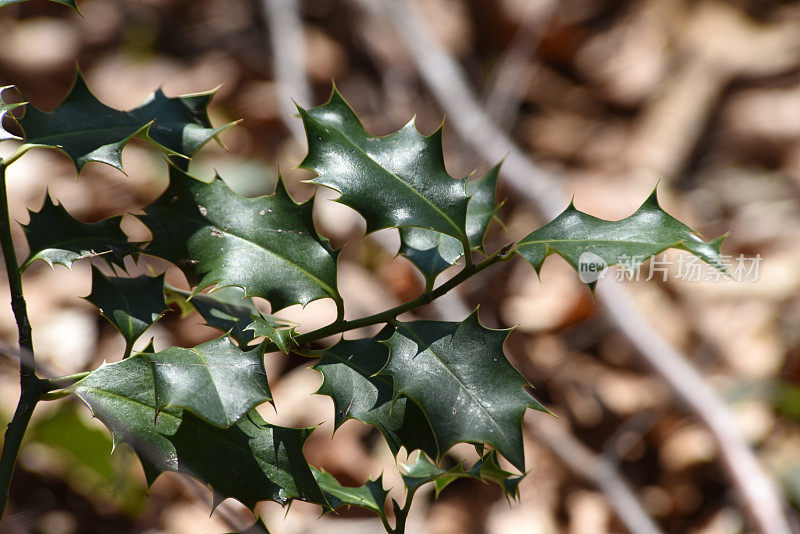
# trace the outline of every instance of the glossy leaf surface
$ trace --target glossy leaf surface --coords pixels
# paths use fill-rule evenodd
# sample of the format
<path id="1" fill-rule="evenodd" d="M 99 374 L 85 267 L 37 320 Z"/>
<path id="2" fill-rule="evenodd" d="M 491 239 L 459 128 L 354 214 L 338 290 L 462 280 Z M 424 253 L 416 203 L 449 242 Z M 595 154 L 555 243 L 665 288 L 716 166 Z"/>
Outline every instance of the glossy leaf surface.
<path id="1" fill-rule="evenodd" d="M 364 485 L 356 487 L 343 486 L 334 476 L 320 469 L 312 468 L 314 476 L 319 486 L 325 495 L 327 501 L 333 509 L 343 506 L 355 506 L 368 509 L 380 516 L 384 516 L 384 506 L 388 491 L 383 488 L 382 475 L 375 480 L 368 480 Z"/>
<path id="2" fill-rule="evenodd" d="M 153 277 L 144 275 L 133 278 L 107 277 L 93 265 L 92 272 L 92 291 L 85 299 L 97 306 L 102 315 L 111 322 L 124 337 L 126 342 L 126 354 L 141 335 L 154 323 L 159 319 L 167 307 L 164 296 L 164 275 Z"/>
<path id="3" fill-rule="evenodd" d="M 303 455 L 302 448 L 311 430 L 284 428 L 268 424 L 253 410 L 230 428 L 218 428 L 187 412 L 171 408 L 163 410 L 156 420 L 155 387 L 150 365 L 141 354 L 118 362 L 104 365 L 68 389 L 82 399 L 110 430 L 115 444 L 126 443 L 134 449 L 142 461 L 148 483 L 152 483 L 163 471 L 178 471 L 192 476 L 210 485 L 218 496 L 235 498 L 250 508 L 261 500 L 272 500 L 284 504 L 295 498 L 324 504 L 324 498 Z"/>
<path id="4" fill-rule="evenodd" d="M 430 284 L 444 270 L 457 262 L 465 254 L 462 243 L 451 236 L 424 228 L 404 227 L 400 228 L 401 246 L 399 252 L 417 266 Z M 470 197 L 467 211 L 466 228 L 471 249 L 483 251 L 483 240 L 489 224 L 497 212 L 496 191 L 500 165 L 496 165 L 482 178 L 467 183 L 467 193 Z"/>
<path id="5" fill-rule="evenodd" d="M 429 228 L 466 240 L 465 221 L 468 201 L 464 181 L 451 178 L 445 169 L 442 151 L 442 135 L 441 128 L 428 137 L 420 135 L 412 121 L 399 131 L 386 137 L 375 137 L 366 132 L 356 115 L 335 88 L 327 104 L 307 110 L 299 109 L 308 137 L 309 152 L 300 166 L 315 171 L 319 176 L 312 181 L 342 193 L 338 201 L 353 208 L 365 218 L 368 232 L 382 228 L 409 226 Z"/>
<path id="6" fill-rule="evenodd" d="M 117 110 L 102 103 L 91 93 L 82 75 L 77 73 L 72 89 L 66 99 L 52 112 L 43 112 L 29 105 L 25 116 L 18 120 L 25 133 L 25 139 L 27 143 L 58 148 L 70 157 L 79 172 L 90 161 L 102 162 L 122 170 L 121 151 L 131 138 L 139 136 L 156 144 L 167 152 L 190 157 L 207 142 L 231 124 L 213 128 L 208 117 L 207 107 L 215 92 L 201 93 L 170 98 L 166 96 L 160 89 L 151 94 L 141 105 L 130 111 Z"/>
<path id="7" fill-rule="evenodd" d="M 20 268 L 25 269 L 34 261 L 38 259 L 46 261 L 49 265 L 60 264 L 70 268 L 73 262 L 80 259 L 98 256 L 110 264 L 124 266 L 124 256 L 137 254 L 139 250 L 134 244 L 129 242 L 127 236 L 120 228 L 122 217 L 113 217 L 93 223 L 85 223 L 72 217 L 62 205 L 53 203 L 52 199 L 47 195 L 40 212 L 30 212 L 30 222 L 26 225 L 22 225 L 30 250 L 29 255 Z"/>
<path id="8" fill-rule="evenodd" d="M 607 265 L 622 264 L 631 271 L 648 258 L 670 248 L 677 248 L 690 252 L 721 271 L 726 272 L 720 256 L 720 247 L 724 236 L 710 242 L 704 242 L 693 230 L 665 212 L 660 206 L 654 191 L 635 213 L 620 221 L 609 221 L 597 218 L 577 210 L 572 203 L 556 219 L 525 237 L 516 246 L 517 251 L 539 272 L 546 257 L 553 253 L 559 254 L 580 272 L 581 265 L 588 263 L 580 257 L 589 254 L 600 258 Z"/>
<path id="9" fill-rule="evenodd" d="M 273 195 L 254 198 L 244 198 L 237 195 L 218 176 L 210 183 L 200 181 L 171 166 L 169 187 L 155 202 L 144 208 L 146 215 L 140 217 L 152 230 L 154 238 L 146 252 L 173 262 L 182 269 L 191 283 L 201 289 L 213 285 L 242 287 L 246 296 L 259 296 L 269 300 L 274 311 L 298 303 L 304 305 L 313 300 L 327 297 L 338 298 L 336 271 L 336 253 L 330 247 L 327 240 L 317 234 L 312 219 L 312 201 L 296 205 L 280 180 Z"/>
<path id="10" fill-rule="evenodd" d="M 417 401 L 431 422 L 441 453 L 459 442 L 489 443 L 522 472 L 525 467 L 522 443 L 521 420 L 527 407 L 547 411 L 524 389 L 530 385 L 506 359 L 502 348 L 509 331 L 485 329 L 478 321 L 477 311 L 460 323 L 432 321 L 420 321 L 401 323 L 390 339 L 385 342 L 390 349 L 390 358 L 382 372 L 394 376 L 395 390 Z"/>
<path id="11" fill-rule="evenodd" d="M 323 382 L 317 393 L 330 396 L 334 402 L 336 429 L 351 417 L 376 427 L 383 435 L 394 455 L 404 446 L 408 452 L 419 449 L 433 458 L 438 458 L 440 452 L 434 435 L 424 413 L 414 401 L 402 396 L 394 400 L 392 377 L 384 375 L 377 375 L 389 357 L 387 347 L 375 338 L 356 340 L 343 340 L 332 347 L 317 353 L 322 359 L 312 367 L 323 375 Z"/>
<path id="12" fill-rule="evenodd" d="M 152 365 L 155 388 L 155 401 L 159 411 L 169 407 L 179 407 L 190 411 L 199 417 L 218 427 L 228 427 L 238 421 L 255 406 L 271 399 L 262 354 L 258 349 L 243 351 L 231 342 L 226 335 L 190 349 L 171 347 L 161 351 L 141 355 Z"/>
<path id="13" fill-rule="evenodd" d="M 413 464 L 401 464 L 405 472 L 401 475 L 404 483 L 408 489 L 413 491 L 428 483 L 433 482 L 437 496 L 445 487 L 458 478 L 475 477 L 474 473 L 465 470 L 461 464 L 448 469 L 442 469 L 429 461 L 425 456 L 420 454 Z"/>

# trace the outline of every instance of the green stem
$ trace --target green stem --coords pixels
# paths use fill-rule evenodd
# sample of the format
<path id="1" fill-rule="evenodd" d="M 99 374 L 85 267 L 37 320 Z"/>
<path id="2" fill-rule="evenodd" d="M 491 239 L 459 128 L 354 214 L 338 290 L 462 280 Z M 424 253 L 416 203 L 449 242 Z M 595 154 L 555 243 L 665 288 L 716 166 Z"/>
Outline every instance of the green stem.
<path id="1" fill-rule="evenodd" d="M 465 266 L 468 267 L 474 265 L 472 254 L 472 248 L 468 238 L 464 237 L 461 241 L 464 251 L 464 256 Z"/>
<path id="2" fill-rule="evenodd" d="M 417 488 L 409 488 L 407 491 L 406 499 L 402 508 L 399 508 L 394 500 L 395 508 L 395 528 L 391 531 L 391 534 L 405 534 L 406 524 L 414 496 Z"/>
<path id="3" fill-rule="evenodd" d="M 59 389 L 54 391 L 48 392 L 41 395 L 39 401 L 49 401 L 58 400 L 67 397 L 72 393 L 70 391 L 63 389 Z"/>
<path id="4" fill-rule="evenodd" d="M 337 307 L 337 314 L 336 321 L 343 321 L 345 312 L 343 298 L 339 297 L 335 299 L 336 309 Z"/>
<path id="5" fill-rule="evenodd" d="M 47 379 L 41 381 L 43 392 L 49 392 L 67 387 L 87 376 L 92 373 L 90 371 L 73 374 Z"/>
<path id="6" fill-rule="evenodd" d="M 8 204 L 6 181 L 6 169 L 10 162 L 21 156 L 24 151 L 18 150 L 15 155 L 4 161 L 0 161 L 0 239 L 11 295 L 11 305 L 18 328 L 20 359 L 20 399 L 12 420 L 6 431 L 0 461 L 0 519 L 7 504 L 11 480 L 24 434 L 36 405 L 42 394 L 42 382 L 35 376 L 35 362 L 32 341 L 31 325 L 27 314 L 26 303 L 23 295 L 21 275 L 13 244 Z"/>
<path id="7" fill-rule="evenodd" d="M 384 528 L 388 534 L 393 534 L 394 530 L 389 523 L 385 513 L 381 513 L 380 516 Z"/>
<path id="8" fill-rule="evenodd" d="M 0 163 L 0 165 L 4 166 L 3 173 L 5 168 L 9 166 L 24 155 L 29 151 L 34 148 L 40 147 L 45 148 L 53 148 L 44 145 L 40 145 L 24 143 L 18 147 L 16 151 L 10 155 Z"/>
<path id="9" fill-rule="evenodd" d="M 425 285 L 424 292 L 427 293 L 431 292 L 433 290 L 435 281 L 435 277 L 431 276 L 432 277 L 426 277 L 426 281 Z"/>
<path id="10" fill-rule="evenodd" d="M 385 311 L 359 319 L 350 321 L 338 320 L 324 327 L 301 335 L 296 338 L 297 345 L 301 345 L 339 333 L 375 324 L 386 323 L 394 319 L 399 315 L 427 304 L 440 297 L 481 271 L 501 261 L 506 261 L 511 255 L 512 244 L 508 244 L 497 251 L 476 265 L 472 264 L 465 265 L 464 269 L 439 287 L 403 304 Z M 266 352 L 277 350 L 273 343 L 265 347 Z"/>

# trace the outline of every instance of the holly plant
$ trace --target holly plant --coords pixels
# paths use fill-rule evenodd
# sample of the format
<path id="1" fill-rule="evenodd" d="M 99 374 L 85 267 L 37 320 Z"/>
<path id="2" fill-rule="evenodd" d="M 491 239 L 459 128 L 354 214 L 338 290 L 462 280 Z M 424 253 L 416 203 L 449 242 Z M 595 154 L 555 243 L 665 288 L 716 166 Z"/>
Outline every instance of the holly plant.
<path id="1" fill-rule="evenodd" d="M 549 413 L 532 395 L 530 384 L 507 359 L 503 346 L 511 330 L 483 327 L 477 310 L 459 322 L 397 319 L 403 314 L 424 306 L 487 269 L 520 257 L 538 272 L 547 256 L 556 253 L 579 269 L 586 254 L 609 266 L 631 257 L 634 265 L 670 247 L 684 249 L 723 271 L 719 240 L 704 242 L 692 230 L 663 211 L 654 192 L 631 216 L 619 221 L 604 221 L 577 210 L 571 203 L 556 219 L 518 241 L 488 250 L 483 239 L 498 210 L 498 166 L 482 177 L 452 178 L 444 166 L 441 128 L 425 137 L 412 122 L 385 138 L 371 135 L 335 87 L 327 103 L 310 109 L 297 108 L 307 134 L 308 151 L 300 166 L 317 174 L 311 183 L 338 191 L 338 201 L 364 217 L 367 231 L 398 229 L 401 239 L 400 253 L 417 267 L 426 281 L 424 292 L 406 303 L 370 316 L 348 320 L 338 286 L 337 251 L 315 226 L 312 215 L 316 199 L 296 203 L 280 178 L 273 194 L 248 199 L 234 193 L 220 176 L 205 182 L 188 173 L 190 158 L 229 125 L 212 126 L 206 112 L 213 93 L 171 97 L 157 91 L 130 111 L 113 109 L 96 99 L 79 72 L 69 94 L 53 112 L 43 112 L 27 104 L 0 102 L 0 116 L 11 130 L 0 128 L 0 141 L 17 140 L 18 149 L 0 162 L 0 236 L 19 334 L 22 397 L 5 436 L 0 464 L 1 507 L 5 507 L 12 472 L 25 429 L 37 403 L 75 396 L 109 429 L 115 444 L 125 443 L 137 453 L 150 485 L 165 471 L 183 472 L 212 487 L 216 502 L 231 497 L 252 508 L 260 501 L 315 503 L 325 514 L 345 505 L 374 512 L 388 533 L 403 534 L 413 497 L 420 487 L 431 483 L 437 493 L 458 477 L 497 485 L 513 499 L 527 466 L 523 452 L 522 419 L 527 409 Z M 47 197 L 23 228 L 30 252 L 21 263 L 14 253 L 6 193 L 5 170 L 32 148 L 55 148 L 69 157 L 79 175 L 87 162 L 102 162 L 120 169 L 122 148 L 135 136 L 167 154 L 169 183 L 164 192 L 136 216 L 153 233 L 150 242 L 132 242 L 120 227 L 121 215 L 88 224 L 73 217 L 57 200 Z M 389 498 L 381 476 L 358 487 L 343 486 L 333 475 L 309 464 L 302 449 L 313 428 L 283 428 L 264 419 L 256 407 L 273 402 L 264 355 L 278 351 L 310 361 L 323 380 L 317 394 L 332 398 L 334 428 L 353 418 L 378 429 L 392 453 L 420 451 L 410 465 L 401 466 L 406 498 L 402 504 Z M 94 259 L 91 290 L 85 297 L 123 336 L 125 349 L 95 370 L 54 378 L 38 377 L 20 275 L 37 260 L 65 266 Z M 198 313 L 220 336 L 194 347 L 152 347 L 136 353 L 132 347 L 168 309 L 168 302 Z M 331 324 L 309 331 L 259 310 L 252 298 L 266 299 L 272 312 L 321 299 L 331 299 L 339 312 Z M 144 254 L 168 261 L 183 273 L 191 286 L 188 291 L 165 284 L 164 274 L 129 276 L 125 270 Z M 481 457 L 473 466 L 442 461 L 450 448 L 459 443 L 474 443 Z M 316 341 L 370 325 L 383 325 L 374 337 L 340 340 L 327 348 Z M 438 283 L 442 272 L 458 263 L 456 275 Z"/>

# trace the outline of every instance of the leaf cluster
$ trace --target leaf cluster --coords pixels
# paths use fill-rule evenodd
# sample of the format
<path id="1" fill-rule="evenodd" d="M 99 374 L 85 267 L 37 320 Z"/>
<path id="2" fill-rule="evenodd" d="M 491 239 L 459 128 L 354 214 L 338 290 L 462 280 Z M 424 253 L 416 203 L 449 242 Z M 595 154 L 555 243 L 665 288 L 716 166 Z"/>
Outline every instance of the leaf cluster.
<path id="1" fill-rule="evenodd" d="M 344 303 L 337 286 L 338 251 L 316 230 L 311 213 L 316 199 L 295 203 L 281 179 L 272 195 L 243 199 L 218 176 L 206 183 L 188 173 L 191 156 L 230 124 L 214 128 L 207 116 L 213 92 L 170 98 L 158 90 L 134 110 L 115 110 L 96 99 L 79 73 L 68 96 L 54 112 L 43 112 L 28 104 L 19 123 L 25 137 L 16 157 L 35 147 L 56 148 L 69 157 L 78 173 L 93 160 L 122 169 L 121 152 L 129 140 L 138 136 L 169 156 L 169 186 L 137 216 L 153 233 L 150 242 L 132 242 L 120 227 L 121 215 L 89 224 L 78 220 L 48 196 L 24 228 L 31 254 L 21 264 L 23 271 L 37 259 L 68 267 L 77 260 L 95 258 L 91 293 L 85 297 L 124 336 L 125 352 L 63 390 L 80 398 L 110 430 L 116 443 L 125 443 L 138 453 L 150 484 L 164 471 L 181 471 L 210 485 L 218 499 L 233 497 L 251 508 L 264 499 L 285 504 L 297 499 L 319 504 L 325 512 L 343 506 L 359 506 L 378 514 L 388 532 L 401 532 L 409 508 L 393 502 L 397 523 L 391 528 L 386 513 L 388 493 L 380 477 L 355 488 L 342 486 L 331 474 L 307 464 L 302 447 L 313 429 L 282 428 L 266 422 L 255 408 L 272 400 L 263 354 L 278 350 L 312 359 L 323 380 L 317 393 L 333 399 L 335 428 L 352 418 L 377 428 L 393 453 L 421 451 L 403 475 L 409 502 L 421 485 L 432 483 L 438 492 L 457 477 L 495 483 L 512 498 L 526 469 L 520 423 L 527 408 L 548 412 L 530 393 L 530 383 L 514 368 L 503 349 L 510 331 L 484 328 L 476 311 L 460 322 L 398 321 L 396 316 L 425 304 L 487 268 L 520 255 L 538 271 L 547 256 L 556 252 L 577 268 L 584 253 L 591 252 L 611 266 L 625 255 L 643 260 L 672 246 L 686 250 L 721 270 L 720 239 L 707 243 L 661 209 L 654 193 L 633 215 L 620 221 L 604 221 L 578 211 L 572 204 L 552 222 L 495 251 L 487 250 L 485 236 L 501 205 L 497 198 L 499 165 L 480 178 L 452 178 L 445 169 L 441 128 L 426 137 L 411 123 L 385 138 L 370 135 L 335 87 L 327 104 L 298 111 L 308 137 L 308 153 L 300 165 L 317 173 L 312 183 L 339 191 L 339 201 L 364 217 L 368 233 L 385 227 L 400 231 L 400 254 L 412 261 L 426 281 L 425 293 L 412 301 L 373 316 L 345 322 Z M 133 352 L 133 346 L 171 306 L 199 315 L 222 335 L 195 347 L 169 347 Z M 257 308 L 252 297 L 265 298 L 273 312 L 292 305 L 332 298 L 340 312 L 335 322 L 309 333 Z M 187 291 L 164 284 L 164 274 L 129 276 L 125 267 L 145 254 L 167 260 L 183 273 L 191 286 Z M 474 466 L 442 469 L 442 460 L 454 444 L 473 443 L 483 454 Z M 324 349 L 313 344 L 321 338 L 371 324 L 385 325 L 375 337 L 344 340 Z M 437 286 L 438 275 L 460 262 L 462 271 Z M 0 119 L 21 104 L 4 104 L 0 89 Z M 13 136 L 0 127 L 0 141 Z M 501 468 L 502 457 L 517 473 Z"/>

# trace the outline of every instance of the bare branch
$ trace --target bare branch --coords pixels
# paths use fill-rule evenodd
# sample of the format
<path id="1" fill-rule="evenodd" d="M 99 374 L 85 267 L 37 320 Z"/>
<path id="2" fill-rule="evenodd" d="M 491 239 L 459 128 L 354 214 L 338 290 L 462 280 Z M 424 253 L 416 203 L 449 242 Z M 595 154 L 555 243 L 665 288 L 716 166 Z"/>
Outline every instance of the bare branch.
<path id="1" fill-rule="evenodd" d="M 263 10 L 269 30 L 273 58 L 274 74 L 277 84 L 280 116 L 295 139 L 301 145 L 305 143 L 305 134 L 302 124 L 293 117 L 296 112 L 292 99 L 305 106 L 310 105 L 312 98 L 312 91 L 306 75 L 305 50 L 305 40 L 297 0 L 262 0 Z"/>

